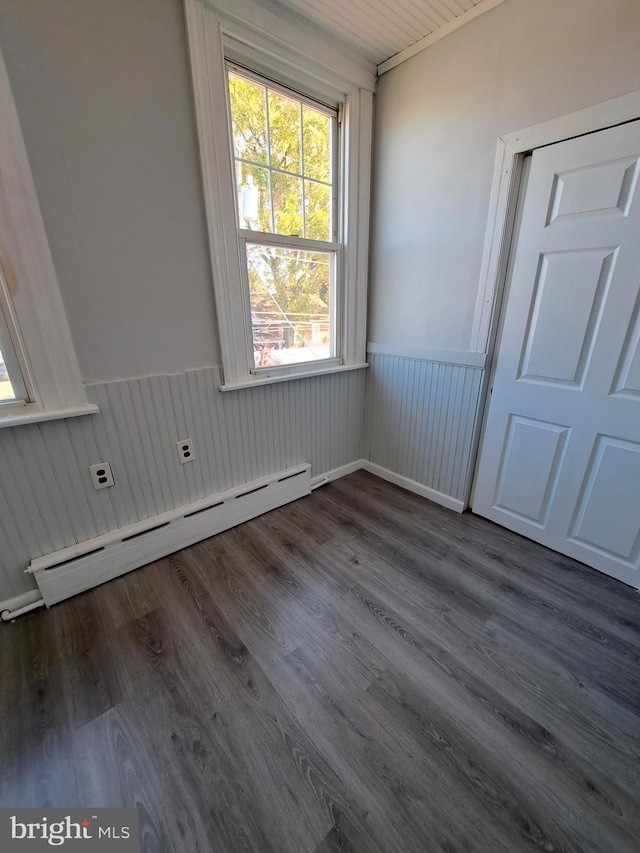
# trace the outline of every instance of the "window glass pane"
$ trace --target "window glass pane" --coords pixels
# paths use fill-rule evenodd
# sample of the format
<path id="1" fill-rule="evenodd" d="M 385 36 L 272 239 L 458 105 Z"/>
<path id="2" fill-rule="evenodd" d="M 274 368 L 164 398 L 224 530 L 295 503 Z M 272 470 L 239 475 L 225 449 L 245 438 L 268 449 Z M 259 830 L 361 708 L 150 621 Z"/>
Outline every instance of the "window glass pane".
<path id="1" fill-rule="evenodd" d="M 233 73 L 229 71 L 229 92 L 231 108 L 233 144 L 235 157 L 259 163 L 268 164 L 268 152 L 266 106 L 266 87 Z"/>
<path id="2" fill-rule="evenodd" d="M 271 165 L 275 168 L 290 172 L 301 173 L 301 125 L 300 102 L 287 97 L 277 92 L 269 90 L 268 95 Z"/>
<path id="3" fill-rule="evenodd" d="M 276 172 L 272 172 L 273 199 L 274 213 L 274 231 L 278 234 L 288 236 L 293 235 L 303 237 L 302 192 L 302 179 Z"/>
<path id="4" fill-rule="evenodd" d="M 0 352 L 0 402 L 15 399 L 15 395 L 1 351 Z"/>
<path id="5" fill-rule="evenodd" d="M 271 195 L 269 183 L 270 173 L 268 169 L 236 161 L 236 184 L 237 188 L 239 224 L 241 228 L 271 233 L 273 229 L 271 205 Z"/>
<path id="6" fill-rule="evenodd" d="M 332 357 L 331 298 L 334 254 L 325 252 L 302 251 L 276 246 L 247 243 L 247 259 L 251 306 L 254 364 L 256 368 L 315 361 Z"/>
<path id="7" fill-rule="evenodd" d="M 293 95 L 289 96 L 230 70 L 228 74 L 239 223 L 241 229 L 325 241 L 335 240 L 332 221 L 334 196 L 333 177 L 333 135 L 336 118 L 306 104 Z"/>
<path id="8" fill-rule="evenodd" d="M 317 183 L 310 181 L 305 181 L 305 235 L 307 239 L 331 241 L 331 189 L 329 185 Z"/>
<path id="9" fill-rule="evenodd" d="M 303 123 L 304 161 L 304 176 L 325 182 L 332 182 L 331 167 L 331 118 L 306 105 L 302 105 Z"/>

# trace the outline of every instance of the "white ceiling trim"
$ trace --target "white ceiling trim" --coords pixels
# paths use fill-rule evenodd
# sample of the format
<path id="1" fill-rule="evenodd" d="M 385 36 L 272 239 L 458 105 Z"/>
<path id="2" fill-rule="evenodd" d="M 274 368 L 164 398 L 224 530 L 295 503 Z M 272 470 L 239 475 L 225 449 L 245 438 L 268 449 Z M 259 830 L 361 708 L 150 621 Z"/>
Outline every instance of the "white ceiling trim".
<path id="1" fill-rule="evenodd" d="M 480 15 L 493 9 L 506 0 L 482 0 L 479 3 L 441 27 L 407 47 L 383 62 L 377 68 L 378 77 L 387 72 L 433 45 Z"/>

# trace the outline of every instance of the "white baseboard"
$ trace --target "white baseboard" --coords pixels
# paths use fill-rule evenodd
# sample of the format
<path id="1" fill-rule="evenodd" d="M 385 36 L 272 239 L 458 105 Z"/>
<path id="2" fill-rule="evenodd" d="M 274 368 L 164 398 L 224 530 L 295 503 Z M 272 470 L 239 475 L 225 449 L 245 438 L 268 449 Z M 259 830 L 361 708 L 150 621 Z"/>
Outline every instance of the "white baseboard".
<path id="1" fill-rule="evenodd" d="M 364 470 L 392 483 L 441 505 L 460 513 L 466 509 L 465 503 L 460 500 L 426 486 L 420 483 L 374 463 L 363 458 L 342 466 L 311 479 L 311 490 L 359 470 Z"/>
<path id="2" fill-rule="evenodd" d="M 365 470 L 379 477 L 441 505 L 460 513 L 464 511 L 466 507 L 463 501 L 450 496 L 426 486 L 416 481 L 399 474 L 367 460 L 361 460 L 361 467 Z"/>
<path id="3" fill-rule="evenodd" d="M 364 459 L 358 459 L 353 462 L 343 465 L 322 474 L 316 476 L 311 479 L 311 488 L 312 490 L 332 481 L 348 475 L 358 470 L 362 469 L 364 463 Z"/>
<path id="4" fill-rule="evenodd" d="M 311 490 L 310 465 L 306 463 L 279 472 L 171 511 L 68 548 L 33 560 L 28 570 L 32 572 L 45 602 L 48 606 L 200 541 L 308 494 Z"/>

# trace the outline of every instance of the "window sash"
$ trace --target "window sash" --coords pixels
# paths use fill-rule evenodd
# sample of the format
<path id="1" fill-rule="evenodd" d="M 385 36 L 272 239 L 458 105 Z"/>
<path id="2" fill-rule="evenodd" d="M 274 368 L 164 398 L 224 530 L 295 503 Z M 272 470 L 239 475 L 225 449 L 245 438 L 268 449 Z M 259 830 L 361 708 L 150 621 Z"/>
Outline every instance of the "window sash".
<path id="1" fill-rule="evenodd" d="M 342 240 L 341 208 L 344 185 L 342 178 L 343 170 L 340 125 L 340 103 L 330 106 L 295 89 L 273 80 L 269 77 L 253 71 L 229 59 L 225 59 L 225 88 L 231 161 L 234 166 L 234 183 L 237 198 L 240 188 L 237 184 L 237 171 L 234 165 L 238 163 L 270 172 L 270 187 L 272 187 L 272 174 L 279 174 L 322 186 L 330 187 L 331 193 L 331 234 L 334 240 Z M 273 165 L 270 138 L 268 97 L 265 102 L 268 163 L 261 163 L 235 154 L 231 100 L 229 92 L 229 73 L 234 73 L 270 90 L 296 101 L 326 116 L 331 120 L 331 181 L 324 181 L 304 175 L 304 143 L 301 137 L 301 172 L 283 169 Z M 275 228 L 275 212 L 273 208 L 273 194 L 271 189 L 271 218 Z M 304 225 L 306 214 L 303 198 L 302 220 Z M 239 229 L 239 211 L 235 208 L 235 217 Z"/>
<path id="2" fill-rule="evenodd" d="M 0 299 L 0 349 L 13 390 L 14 397 L 7 400 L 0 400 L 0 405 L 5 406 L 10 405 L 23 404 L 28 401 L 28 394 L 22 370 L 3 310 L 2 301 Z"/>
<path id="3" fill-rule="evenodd" d="M 335 242 L 328 242 L 303 238 L 293 235 L 288 236 L 276 234 L 269 232 L 256 231 L 245 229 L 238 229 L 238 234 L 239 238 L 250 242 L 278 245 L 294 249 L 323 252 L 338 252 L 343 248 L 341 243 Z"/>
<path id="4" fill-rule="evenodd" d="M 337 101 L 334 103 L 324 102 L 292 87 L 279 82 L 266 74 L 260 73 L 231 59 L 225 58 L 225 65 L 227 70 L 237 74 L 277 92 L 287 97 L 291 97 L 331 117 L 336 117 L 339 105 Z"/>
<path id="5" fill-rule="evenodd" d="M 342 243 L 337 241 L 324 241 L 291 235 L 240 228 L 239 213 L 236 205 L 235 214 L 240 252 L 241 279 L 245 290 L 244 308 L 246 353 L 250 376 L 288 375 L 320 368 L 343 364 L 340 328 L 342 288 Z M 331 232 L 336 239 L 340 232 L 341 166 L 338 113 L 337 108 L 325 106 L 316 100 L 230 61 L 225 59 L 225 83 L 227 95 L 227 111 L 231 160 L 234 165 L 233 178 L 236 200 L 240 191 L 235 164 L 242 163 L 264 169 L 271 174 L 281 174 L 330 187 L 331 191 Z M 285 249 L 324 253 L 331 257 L 329 313 L 330 335 L 330 357 L 309 359 L 289 364 L 255 367 L 255 348 L 247 254 L 247 244 L 256 245 L 278 246 Z M 250 80 L 257 84 L 316 110 L 331 119 L 330 183 L 307 177 L 304 173 L 304 145 L 301 137 L 301 172 L 287 171 L 273 165 L 269 132 L 268 97 L 266 111 L 267 133 L 267 163 L 258 163 L 246 158 L 236 156 L 233 135 L 232 105 L 229 90 L 229 72 Z M 275 212 L 271 202 L 271 216 L 275 228 Z M 303 198 L 303 224 L 305 220 L 304 202 Z"/>
<path id="6" fill-rule="evenodd" d="M 241 269 L 244 289 L 247 296 L 246 303 L 246 351 L 250 375 L 257 376 L 286 375 L 297 372 L 307 372 L 311 369 L 344 364 L 340 328 L 342 313 L 340 298 L 340 280 L 342 264 L 342 248 L 341 244 L 305 240 L 301 238 L 288 238 L 272 234 L 242 230 L 239 234 L 239 243 L 241 251 Z M 316 252 L 330 255 L 332 267 L 330 281 L 329 313 L 330 321 L 330 357 L 323 359 L 311 359 L 289 364 L 254 367 L 254 346 L 247 258 L 247 244 L 277 246 L 294 251 Z"/>

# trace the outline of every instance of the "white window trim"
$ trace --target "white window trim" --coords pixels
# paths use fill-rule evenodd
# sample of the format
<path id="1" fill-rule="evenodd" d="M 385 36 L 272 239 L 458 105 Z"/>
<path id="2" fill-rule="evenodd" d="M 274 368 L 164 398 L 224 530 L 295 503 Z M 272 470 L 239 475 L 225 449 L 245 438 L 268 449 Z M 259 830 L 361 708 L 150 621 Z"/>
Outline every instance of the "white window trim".
<path id="1" fill-rule="evenodd" d="M 214 289 L 222 354 L 223 380 L 220 390 L 251 387 L 278 381 L 366 367 L 366 331 L 372 120 L 374 77 L 372 71 L 344 59 L 332 45 L 319 43 L 318 37 L 248 1 L 230 4 L 223 0 L 215 0 L 215 9 L 204 0 L 184 0 L 195 100 Z M 228 124 L 225 58 L 252 68 L 256 73 L 272 76 L 294 89 L 302 87 L 309 96 L 324 100 L 330 92 L 336 102 L 343 103 L 344 149 L 342 254 L 343 258 L 341 304 L 337 306 L 338 337 L 341 343 L 340 363 L 308 362 L 256 374 L 251 372 L 248 291 L 243 282 L 237 226 L 233 165 Z"/>
<path id="2" fill-rule="evenodd" d="M 99 409 L 87 400 L 53 264 L 14 101 L 3 57 L 0 52 L 0 171 L 3 181 L 0 197 L 0 302 L 23 378 L 28 401 L 9 402 L 0 408 L 0 427 L 94 413 Z"/>

